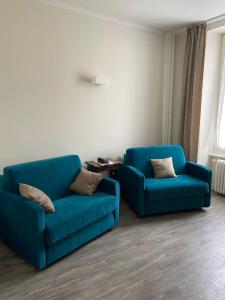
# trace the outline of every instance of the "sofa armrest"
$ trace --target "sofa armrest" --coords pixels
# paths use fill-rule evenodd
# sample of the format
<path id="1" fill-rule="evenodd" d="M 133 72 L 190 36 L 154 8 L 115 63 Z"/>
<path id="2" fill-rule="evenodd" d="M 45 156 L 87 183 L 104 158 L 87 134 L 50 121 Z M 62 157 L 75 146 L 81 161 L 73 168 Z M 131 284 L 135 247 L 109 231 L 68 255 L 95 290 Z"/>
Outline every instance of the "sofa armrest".
<path id="1" fill-rule="evenodd" d="M 108 177 L 103 177 L 98 188 L 98 190 L 99 190 L 112 195 L 120 197 L 119 196 L 120 194 L 119 183 L 115 180 Z"/>
<path id="2" fill-rule="evenodd" d="M 0 191 L 0 213 L 3 218 L 9 221 L 12 226 L 17 224 L 23 227 L 26 231 L 27 237 L 31 236 L 34 234 L 38 234 L 45 229 L 45 214 L 44 210 L 41 206 L 34 202 L 27 199 L 16 194 L 4 191 Z M 19 231 L 21 229 L 17 227 Z"/>
<path id="3" fill-rule="evenodd" d="M 201 180 L 207 182 L 211 187 L 212 171 L 211 169 L 207 167 L 193 162 L 187 161 L 186 164 L 186 170 L 188 174 Z"/>
<path id="4" fill-rule="evenodd" d="M 120 169 L 119 174 L 119 182 L 120 180 L 122 194 L 125 199 L 135 210 L 140 216 L 144 216 L 144 187 L 145 177 L 143 173 L 134 167 L 130 166 L 123 165 Z"/>
<path id="5" fill-rule="evenodd" d="M 120 206 L 120 189 L 119 182 L 115 180 L 108 177 L 103 177 L 100 184 L 98 188 L 98 190 L 109 194 L 115 196 L 116 206 L 116 208 L 114 212 L 115 224 L 116 226 L 119 222 Z"/>
<path id="6" fill-rule="evenodd" d="M 43 208 L 36 203 L 20 196 L 16 194 L 4 191 L 0 191 L 0 234 L 5 241 L 35 266 L 41 269 L 46 266 L 45 247 L 45 213 Z"/>

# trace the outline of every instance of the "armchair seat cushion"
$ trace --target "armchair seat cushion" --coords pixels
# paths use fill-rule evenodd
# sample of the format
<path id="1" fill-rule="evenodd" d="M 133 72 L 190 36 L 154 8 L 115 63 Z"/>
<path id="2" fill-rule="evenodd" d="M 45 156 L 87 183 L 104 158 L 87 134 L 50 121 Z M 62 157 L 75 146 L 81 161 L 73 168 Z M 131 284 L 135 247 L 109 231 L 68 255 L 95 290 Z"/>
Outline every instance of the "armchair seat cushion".
<path id="1" fill-rule="evenodd" d="M 209 191 L 209 187 L 208 183 L 194 177 L 187 175 L 179 175 L 175 178 L 165 178 L 161 179 L 149 178 L 145 179 L 145 198 L 152 200 L 164 200 L 162 199 L 185 197 L 195 196 L 206 195 Z"/>
<path id="2" fill-rule="evenodd" d="M 111 213 L 116 209 L 117 202 L 115 196 L 110 195 L 103 192 L 98 191 L 91 196 L 85 195 L 73 194 L 57 200 L 54 203 L 55 209 L 55 213 L 46 215 L 46 241 L 49 246 L 54 244 L 59 241 L 67 237 L 92 224 Z"/>

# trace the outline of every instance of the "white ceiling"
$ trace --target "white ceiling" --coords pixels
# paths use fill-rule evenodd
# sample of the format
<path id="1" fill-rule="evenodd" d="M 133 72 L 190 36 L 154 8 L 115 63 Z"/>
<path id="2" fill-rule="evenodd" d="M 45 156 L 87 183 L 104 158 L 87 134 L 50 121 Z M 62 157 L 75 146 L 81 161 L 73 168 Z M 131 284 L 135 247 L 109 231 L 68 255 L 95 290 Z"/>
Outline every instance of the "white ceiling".
<path id="1" fill-rule="evenodd" d="M 88 10 L 94 13 L 102 14 L 111 17 L 117 18 L 124 21 L 135 23 L 140 25 L 165 31 L 168 31 L 184 27 L 193 23 L 210 19 L 225 13 L 225 0 L 50 0 L 51 3 L 62 4 L 68 5 L 72 7 Z"/>

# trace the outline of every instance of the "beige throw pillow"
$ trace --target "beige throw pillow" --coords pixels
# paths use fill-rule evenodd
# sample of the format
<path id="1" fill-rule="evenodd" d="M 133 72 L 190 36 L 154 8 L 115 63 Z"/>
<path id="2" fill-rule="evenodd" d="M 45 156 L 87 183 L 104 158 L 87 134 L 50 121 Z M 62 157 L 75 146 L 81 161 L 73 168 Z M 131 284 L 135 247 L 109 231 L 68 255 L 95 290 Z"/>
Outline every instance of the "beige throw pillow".
<path id="1" fill-rule="evenodd" d="M 91 172 L 83 168 L 82 167 L 78 175 L 73 183 L 71 184 L 70 189 L 74 192 L 85 195 L 90 195 L 94 193 L 96 191 L 99 184 L 103 177 L 102 175 L 94 172 Z"/>
<path id="2" fill-rule="evenodd" d="M 55 211 L 54 205 L 53 204 L 51 200 L 45 193 L 38 189 L 32 186 L 26 184 L 20 183 L 19 186 L 20 195 L 28 199 L 32 200 L 40 205 L 44 208 L 45 212 L 50 213 Z"/>
<path id="3" fill-rule="evenodd" d="M 155 177 L 156 178 L 161 178 L 176 177 L 175 171 L 174 169 L 172 157 L 168 157 L 170 158 L 158 159 L 152 159 L 150 160 L 152 165 Z"/>

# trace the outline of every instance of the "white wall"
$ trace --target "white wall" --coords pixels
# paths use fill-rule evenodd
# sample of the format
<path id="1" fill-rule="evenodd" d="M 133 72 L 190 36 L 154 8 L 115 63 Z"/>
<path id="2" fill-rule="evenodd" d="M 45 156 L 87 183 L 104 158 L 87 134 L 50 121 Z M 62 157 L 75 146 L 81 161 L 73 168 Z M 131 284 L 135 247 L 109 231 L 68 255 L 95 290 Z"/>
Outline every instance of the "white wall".
<path id="1" fill-rule="evenodd" d="M 82 160 L 93 159 L 99 156 L 116 158 L 123 155 L 125 148 L 136 145 L 148 145 L 161 143 L 162 119 L 161 107 L 162 105 L 163 35 L 155 34 L 137 30 L 120 25 L 30 0 L 0 0 L 0 35 L 1 39 L 0 58 L 0 118 L 1 122 L 0 131 L 1 148 L 0 153 L 0 169 L 5 166 L 14 163 L 70 153 L 76 153 L 80 155 Z M 95 74 L 102 74 L 108 76 L 110 80 L 110 86 L 97 87 L 90 84 L 89 77 Z"/>
<path id="2" fill-rule="evenodd" d="M 184 109 L 183 86 L 183 80 L 184 64 L 184 60 L 186 40 L 186 30 L 176 34 L 175 38 L 174 53 L 174 64 L 173 87 L 173 95 L 172 110 L 171 133 L 171 142 L 176 144 L 176 143 L 180 144 L 182 141 L 183 121 L 184 113 Z"/>
<path id="3" fill-rule="evenodd" d="M 209 154 L 212 153 L 216 136 L 216 129 L 217 113 L 219 97 L 219 86 L 220 76 L 221 60 L 222 38 L 222 34 L 214 32 L 207 32 L 206 49 L 204 71 L 203 86 L 202 105 L 201 114 L 200 133 L 198 155 L 198 162 L 202 164 L 208 164 L 209 160 Z"/>

